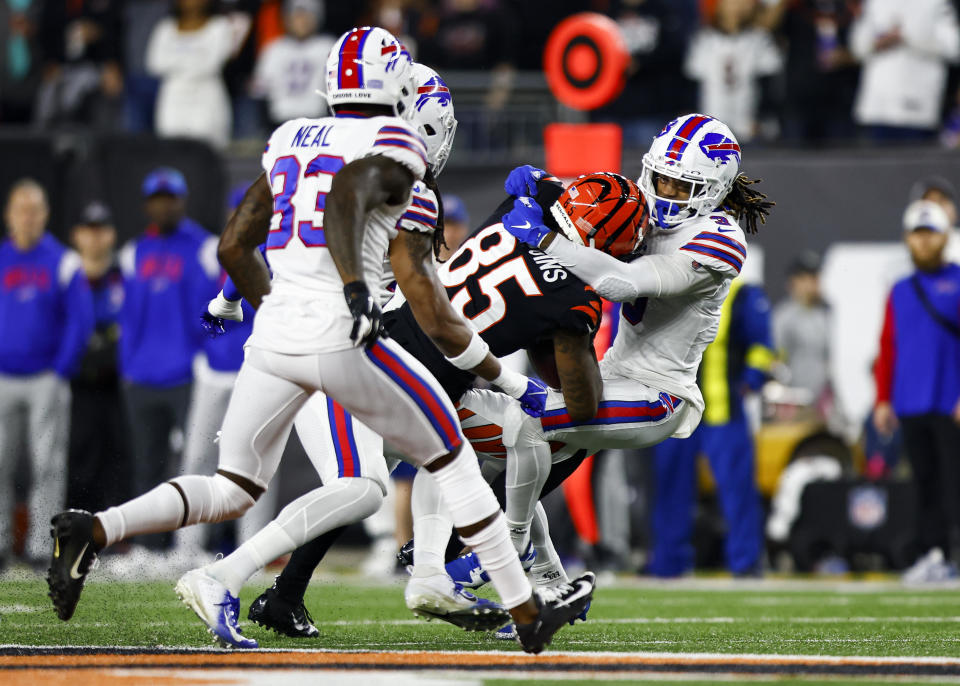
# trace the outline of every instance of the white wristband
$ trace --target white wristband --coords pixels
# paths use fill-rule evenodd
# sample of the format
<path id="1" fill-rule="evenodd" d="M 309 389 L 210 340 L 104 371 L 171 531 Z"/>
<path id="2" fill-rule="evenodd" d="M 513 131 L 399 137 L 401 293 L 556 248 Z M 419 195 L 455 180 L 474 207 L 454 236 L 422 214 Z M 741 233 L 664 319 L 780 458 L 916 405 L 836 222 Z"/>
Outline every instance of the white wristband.
<path id="1" fill-rule="evenodd" d="M 208 303 L 208 311 L 211 315 L 225 319 L 241 322 L 243 321 L 243 314 L 241 300 L 231 301 L 226 299 L 221 291 L 217 296 Z"/>
<path id="2" fill-rule="evenodd" d="M 520 398 L 527 390 L 528 377 L 507 368 L 501 361 L 501 374 L 495 379 L 490 382 L 497 386 L 507 394 L 514 398 Z"/>
<path id="3" fill-rule="evenodd" d="M 486 357 L 489 351 L 489 346 L 479 335 L 475 330 L 465 350 L 456 356 L 445 358 L 453 365 L 462 370 L 468 371 L 480 365 Z"/>

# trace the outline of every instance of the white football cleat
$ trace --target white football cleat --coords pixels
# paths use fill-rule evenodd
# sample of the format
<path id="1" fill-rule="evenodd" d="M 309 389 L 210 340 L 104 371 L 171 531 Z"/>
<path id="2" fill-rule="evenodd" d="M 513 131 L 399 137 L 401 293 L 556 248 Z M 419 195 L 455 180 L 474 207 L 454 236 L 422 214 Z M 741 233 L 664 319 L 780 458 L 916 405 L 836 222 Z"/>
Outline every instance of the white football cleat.
<path id="1" fill-rule="evenodd" d="M 466 590 L 445 574 L 441 573 L 422 577 L 415 576 L 411 577 L 405 589 L 405 601 L 408 608 L 416 615 L 429 619 L 439 619 L 469 631 L 488 631 L 496 629 L 511 621 L 510 615 L 502 605 L 487 599 L 478 597 Z"/>
<path id="2" fill-rule="evenodd" d="M 202 569 L 194 569 L 183 575 L 176 584 L 175 591 L 184 603 L 194 611 L 222 647 L 233 647 L 249 649 L 259 648 L 257 641 L 243 637 L 242 632 L 238 625 L 239 609 L 239 599 L 233 596 L 220 582 L 209 575 Z"/>

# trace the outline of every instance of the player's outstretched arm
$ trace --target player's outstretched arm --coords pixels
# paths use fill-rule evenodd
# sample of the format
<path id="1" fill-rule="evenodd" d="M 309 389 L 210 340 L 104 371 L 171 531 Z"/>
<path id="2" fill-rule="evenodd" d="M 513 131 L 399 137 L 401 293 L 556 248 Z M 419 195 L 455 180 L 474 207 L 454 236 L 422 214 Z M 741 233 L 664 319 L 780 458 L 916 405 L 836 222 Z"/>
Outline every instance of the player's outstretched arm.
<path id="1" fill-rule="evenodd" d="M 639 297 L 667 297 L 683 295 L 705 288 L 716 288 L 727 277 L 708 268 L 695 269 L 693 260 L 682 254 L 669 254 L 644 256 L 628 263 L 595 249 L 576 245 L 562 238 L 556 238 L 544 251 L 556 257 L 576 276 L 594 288 L 601 297 L 617 302 L 631 302 Z"/>
<path id="2" fill-rule="evenodd" d="M 553 342 L 555 363 L 567 411 L 573 421 L 588 421 L 596 416 L 602 391 L 602 380 L 590 334 L 585 332 L 562 330 L 554 333 Z"/>
<path id="3" fill-rule="evenodd" d="M 262 173 L 248 189 L 243 199 L 230 219 L 220 238 L 218 249 L 218 258 L 242 296 L 256 309 L 260 306 L 262 299 L 270 290 L 270 274 L 258 247 L 266 241 L 273 210 L 273 197 L 266 175 Z"/>
<path id="4" fill-rule="evenodd" d="M 472 372 L 498 386 L 511 396 L 520 400 L 526 412 L 535 416 L 542 416 L 546 398 L 546 386 L 502 366 L 482 339 L 453 308 L 439 279 L 432 261 L 432 238 L 430 234 L 401 229 L 390 245 L 390 259 L 398 287 L 404 294 L 418 324 L 450 362 L 459 368 Z"/>
<path id="5" fill-rule="evenodd" d="M 669 297 L 693 292 L 701 288 L 718 286 L 725 277 L 708 268 L 693 269 L 693 260 L 681 255 L 659 255 L 647 256 L 627 263 L 594 248 L 575 244 L 545 226 L 540 205 L 528 197 L 518 197 L 512 210 L 503 216 L 503 226 L 511 235 L 555 257 L 577 277 L 591 286 L 602 297 L 615 302 L 630 302 L 639 297 Z"/>

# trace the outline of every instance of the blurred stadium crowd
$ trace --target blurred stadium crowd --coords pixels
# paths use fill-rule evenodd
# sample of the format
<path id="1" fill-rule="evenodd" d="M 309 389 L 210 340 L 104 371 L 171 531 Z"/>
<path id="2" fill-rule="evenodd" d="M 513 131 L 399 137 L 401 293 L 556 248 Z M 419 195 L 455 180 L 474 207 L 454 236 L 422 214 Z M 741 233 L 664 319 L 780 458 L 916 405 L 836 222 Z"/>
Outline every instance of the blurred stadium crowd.
<path id="1" fill-rule="evenodd" d="M 560 20 L 577 11 L 597 11 L 617 21 L 631 54 L 627 85 L 617 101 L 588 115 L 556 110 L 563 118 L 620 123 L 626 145 L 644 149 L 663 124 L 683 111 L 705 111 L 729 123 L 742 143 L 887 146 L 897 142 L 953 148 L 960 143 L 960 33 L 957 0 L 375 0 L 351 3 L 316 0 L 10 0 L 0 4 L 0 134 L 31 126 L 40 131 L 153 133 L 162 138 L 191 138 L 222 151 L 263 140 L 275 123 L 323 113 L 323 63 L 336 35 L 356 24 L 383 25 L 451 82 L 476 91 L 477 127 L 504 119 L 539 70 L 545 38 Z M 947 179 L 929 178 L 913 189 L 903 228 L 918 273 L 930 275 L 938 320 L 909 279 L 898 283 L 889 300 L 877 368 L 877 406 L 854 445 L 836 429 L 830 374 L 832 317 L 819 289 L 820 255 L 798 254 L 787 275 L 789 295 L 774 308 L 758 284 L 739 285 L 728 299 L 720 336 L 704 357 L 700 380 L 709 405 L 701 427 L 692 439 L 666 442 L 644 458 L 611 450 L 589 461 L 554 499 L 556 542 L 591 564 L 673 577 L 699 566 L 727 566 L 735 575 L 757 576 L 772 565 L 827 572 L 881 566 L 905 570 L 914 581 L 953 579 L 960 540 L 960 512 L 954 495 L 960 486 L 960 276 L 927 253 L 942 255 L 957 220 L 955 189 Z M 0 569 L 19 559 L 39 569 L 46 566 L 47 517 L 64 506 L 102 509 L 177 473 L 209 471 L 216 462 L 216 436 L 253 316 L 218 340 L 204 338 L 198 317 L 223 280 L 211 233 L 187 215 L 188 182 L 176 168 L 158 167 L 138 181 L 147 224 L 122 247 L 110 206 L 92 201 L 68 219 L 71 253 L 50 234 L 48 190 L 27 179 L 14 185 L 4 199 L 6 236 L 0 247 Z M 408 476 L 397 479 L 398 514 L 369 530 L 392 570 L 392 553 L 409 535 Z M 142 541 L 145 550 L 194 552 L 231 541 L 224 529 Z M 277 502 L 263 498 L 241 525 L 240 538 L 272 519 Z M 448 229 L 470 226 L 462 201 L 444 195 Z M 597 341 L 599 354 L 609 343 L 617 312 L 611 307 Z M 457 148 L 482 140 L 463 118 Z"/>
<path id="2" fill-rule="evenodd" d="M 324 103 L 314 92 L 322 83 L 322 59 L 336 35 L 354 25 L 379 24 L 401 37 L 414 56 L 449 77 L 453 71 L 483 75 L 483 107 L 496 114 L 517 96 L 517 74 L 538 72 L 545 40 L 558 21 L 579 10 L 610 15 L 619 25 L 631 57 L 627 87 L 617 101 L 589 116 L 625 124 L 627 143 L 645 141 L 677 112 L 703 110 L 728 121 L 740 140 L 785 141 L 803 144 L 855 139 L 933 141 L 954 147 L 960 136 L 957 66 L 960 50 L 955 0 L 922 0 L 908 5 L 892 0 L 376 0 L 349 3 L 309 0 L 14 0 L 0 8 L 0 124 L 34 124 L 42 128 L 80 126 L 198 138 L 220 147 L 237 138 L 262 138 L 272 124 L 296 115 L 316 115 Z"/>

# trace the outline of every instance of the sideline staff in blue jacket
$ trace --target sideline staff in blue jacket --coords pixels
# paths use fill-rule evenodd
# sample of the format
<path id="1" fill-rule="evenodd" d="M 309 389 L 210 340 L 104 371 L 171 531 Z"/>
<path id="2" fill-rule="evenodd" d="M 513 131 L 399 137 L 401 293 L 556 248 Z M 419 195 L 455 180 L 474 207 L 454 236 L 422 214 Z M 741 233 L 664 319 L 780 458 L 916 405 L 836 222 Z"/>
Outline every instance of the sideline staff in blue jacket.
<path id="1" fill-rule="evenodd" d="M 174 476 L 179 466 L 173 456 L 170 437 L 175 432 L 182 434 L 190 398 L 193 358 L 201 351 L 203 340 L 197 314 L 216 293 L 220 269 L 216 257 L 217 240 L 196 222 L 185 216 L 187 187 L 183 174 L 173 168 L 158 168 L 146 176 L 142 187 L 146 213 L 151 221 L 142 236 L 129 242 L 120 250 L 119 261 L 124 277 L 125 301 L 120 315 L 121 335 L 119 345 L 120 362 L 135 458 L 132 477 L 133 492 L 144 492 L 154 484 Z M 150 538 L 144 542 L 155 548 L 165 547 L 170 537 Z"/>
<path id="2" fill-rule="evenodd" d="M 915 540 L 919 559 L 905 575 L 908 582 L 940 581 L 957 576 L 956 542 L 960 523 L 956 496 L 960 487 L 960 307 L 960 266 L 946 262 L 945 251 L 951 226 L 950 218 L 939 203 L 920 199 L 908 205 L 903 218 L 904 238 L 916 271 L 896 283 L 889 294 L 874 373 L 877 393 L 873 419 L 876 428 L 883 434 L 891 435 L 898 426 L 902 429 L 903 445 L 910 463 L 917 496 Z"/>
<path id="3" fill-rule="evenodd" d="M 93 304 L 78 255 L 45 232 L 49 214 L 46 192 L 34 179 L 22 179 L 14 184 L 7 199 L 4 217 L 10 237 L 0 244 L 0 569 L 10 560 L 12 539 L 13 473 L 19 454 L 19 436 L 25 436 L 32 468 L 32 482 L 28 498 L 30 521 L 25 553 L 29 563 L 40 566 L 47 554 L 49 518 L 65 504 L 70 398 L 69 381 L 93 328 Z"/>

